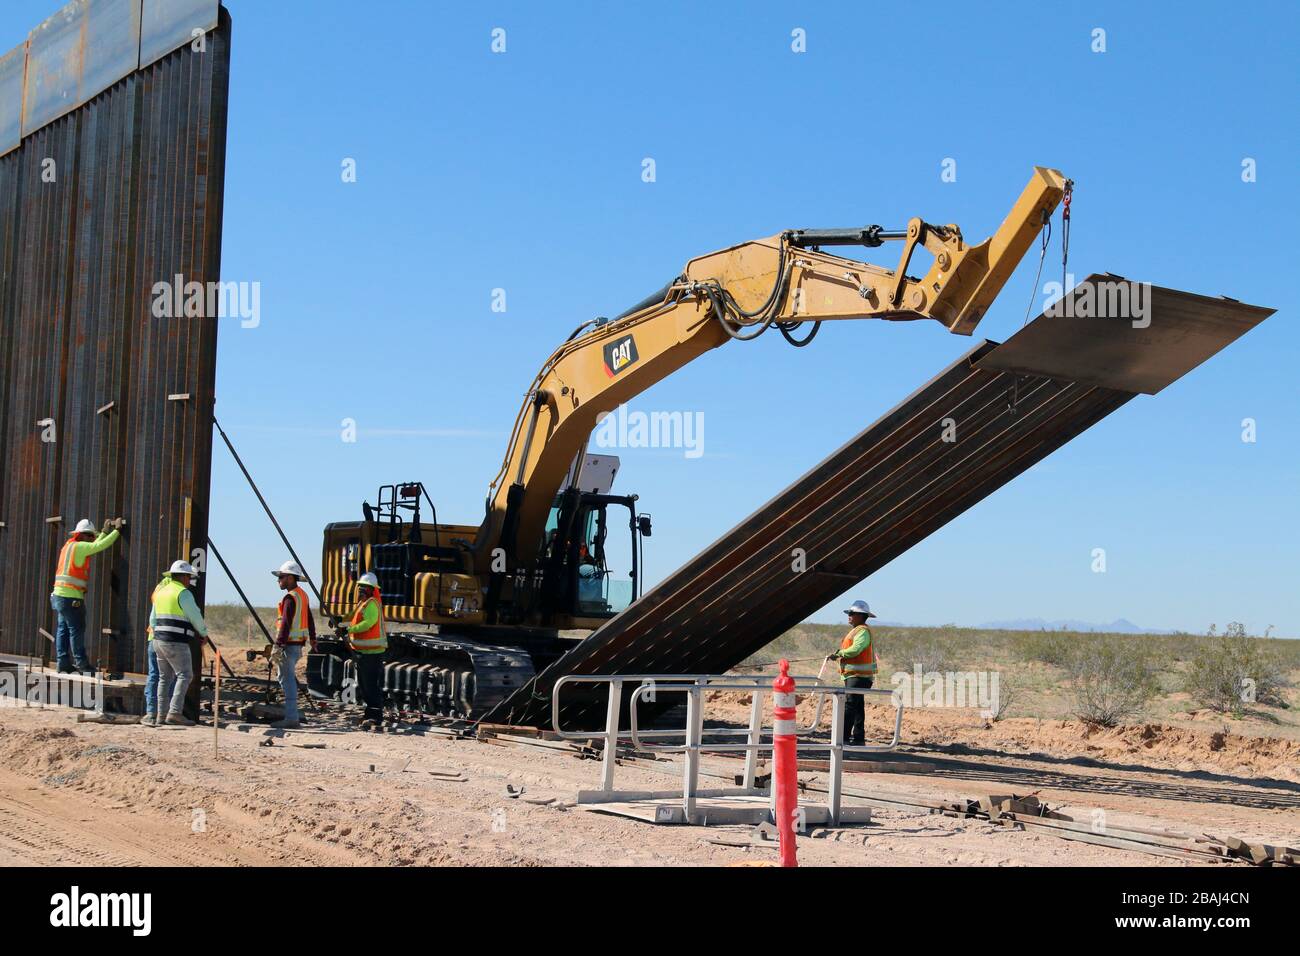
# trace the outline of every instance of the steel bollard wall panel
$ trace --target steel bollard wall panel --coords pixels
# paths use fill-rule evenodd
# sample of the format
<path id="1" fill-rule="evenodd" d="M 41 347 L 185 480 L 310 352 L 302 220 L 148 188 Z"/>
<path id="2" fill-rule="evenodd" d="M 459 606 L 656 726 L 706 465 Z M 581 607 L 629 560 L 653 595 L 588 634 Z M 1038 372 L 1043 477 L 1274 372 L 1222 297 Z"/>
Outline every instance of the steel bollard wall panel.
<path id="1" fill-rule="evenodd" d="M 91 661 L 111 671 L 144 672 L 149 596 L 162 571 L 179 556 L 193 559 L 206 540 L 217 317 L 165 318 L 154 316 L 155 282 L 216 282 L 219 278 L 231 26 L 228 14 L 214 3 L 187 5 L 219 13 L 199 52 L 191 47 L 191 30 L 171 25 L 182 45 L 121 77 L 74 109 L 33 131 L 0 160 L 0 531 L 0 652 L 52 659 L 53 647 L 38 629 L 54 632 L 48 596 L 57 552 L 77 518 L 127 517 L 124 540 L 92 561 L 86 639 Z M 13 108 L 6 98 L 0 105 L 0 133 Z M 36 425 L 52 419 L 54 432 Z"/>

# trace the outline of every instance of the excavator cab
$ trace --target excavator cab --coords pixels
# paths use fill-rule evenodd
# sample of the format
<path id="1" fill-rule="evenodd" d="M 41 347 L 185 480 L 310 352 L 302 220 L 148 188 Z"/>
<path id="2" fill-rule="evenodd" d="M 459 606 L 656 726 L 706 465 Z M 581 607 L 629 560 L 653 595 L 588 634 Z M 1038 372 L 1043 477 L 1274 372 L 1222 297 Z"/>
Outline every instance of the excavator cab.
<path id="1" fill-rule="evenodd" d="M 586 619 L 596 623 L 620 613 L 638 597 L 641 589 L 643 538 L 651 532 L 650 516 L 636 513 L 637 495 L 625 496 L 581 491 L 572 487 L 557 496 L 547 521 L 536 573 L 515 582 L 515 606 L 534 606 L 544 619 L 580 628 Z"/>

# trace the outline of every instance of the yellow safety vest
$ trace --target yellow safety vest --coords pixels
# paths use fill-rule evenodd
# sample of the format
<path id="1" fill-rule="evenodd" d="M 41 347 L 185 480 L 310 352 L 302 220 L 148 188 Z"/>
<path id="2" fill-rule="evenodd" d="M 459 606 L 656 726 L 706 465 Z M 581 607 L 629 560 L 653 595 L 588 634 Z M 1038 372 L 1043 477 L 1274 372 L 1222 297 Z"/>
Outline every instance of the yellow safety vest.
<path id="1" fill-rule="evenodd" d="M 62 585 L 78 592 L 79 596 L 84 597 L 88 586 L 90 555 L 86 556 L 80 565 L 76 563 L 76 545 L 78 541 L 75 536 L 67 541 L 60 551 L 55 579 L 55 587 Z"/>
<path id="2" fill-rule="evenodd" d="M 179 600 L 186 587 L 174 579 L 167 578 L 156 587 L 152 596 L 155 620 L 152 639 L 162 642 L 182 642 L 198 637 L 197 633 L 181 607 Z"/>
<path id="3" fill-rule="evenodd" d="M 840 674 L 844 677 L 862 677 L 875 675 L 877 671 L 877 664 L 874 653 L 874 642 L 871 638 L 871 633 L 865 624 L 851 629 L 843 639 L 841 645 L 841 650 L 846 650 L 852 646 L 856 635 L 859 630 L 866 630 L 868 635 L 869 643 L 863 651 L 852 657 L 840 658 L 839 663 Z"/>
<path id="4" fill-rule="evenodd" d="M 378 612 L 376 623 L 366 631 L 357 632 L 349 634 L 349 643 L 353 650 L 362 653 L 381 653 L 387 650 L 387 644 L 381 603 L 377 595 L 373 595 L 359 604 L 354 612 L 351 624 L 356 625 L 362 621 L 367 604 L 374 602 Z"/>

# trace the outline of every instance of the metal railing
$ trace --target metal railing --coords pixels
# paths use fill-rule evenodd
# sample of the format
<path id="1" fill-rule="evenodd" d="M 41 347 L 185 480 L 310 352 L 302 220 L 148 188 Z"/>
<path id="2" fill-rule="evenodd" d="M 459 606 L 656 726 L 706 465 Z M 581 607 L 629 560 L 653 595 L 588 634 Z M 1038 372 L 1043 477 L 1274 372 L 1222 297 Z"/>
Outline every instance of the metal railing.
<path id="1" fill-rule="evenodd" d="M 628 740 L 634 749 L 647 752 L 682 752 L 683 760 L 682 807 L 687 820 L 694 819 L 699 786 L 701 752 L 745 752 L 745 762 L 742 787 L 734 793 L 747 796 L 759 792 L 755 786 L 759 754 L 772 750 L 771 728 L 765 725 L 765 698 L 772 693 L 771 676 L 699 675 L 668 674 L 664 675 L 565 675 L 552 688 L 552 730 L 564 740 L 603 738 L 601 792 L 614 793 L 615 757 L 620 740 Z M 900 697 L 890 690 L 854 688 L 825 683 L 815 676 L 795 677 L 797 697 L 816 696 L 816 708 L 809 724 L 796 726 L 796 749 L 830 749 L 828 817 L 837 825 L 841 815 L 844 754 L 889 752 L 897 748 L 900 739 L 903 707 Z M 849 745 L 844 742 L 844 712 L 849 695 L 878 699 L 895 707 L 892 739 L 886 744 Z M 605 684 L 609 688 L 604 731 L 566 731 L 561 727 L 562 690 L 570 684 Z M 747 728 L 708 728 L 713 741 L 704 742 L 704 695 L 706 691 L 727 691 L 751 694 L 750 719 Z M 637 704 L 643 701 L 653 703 L 660 692 L 686 695 L 685 728 L 653 731 L 640 729 Z M 832 701 L 830 742 L 806 739 L 821 723 L 827 697 Z M 629 730 L 619 730 L 625 685 L 635 684 L 629 696 Z M 649 743 L 650 738 L 683 738 L 680 743 Z M 744 742 L 727 742 L 715 738 L 744 737 Z M 769 786 L 768 798 L 775 799 Z"/>

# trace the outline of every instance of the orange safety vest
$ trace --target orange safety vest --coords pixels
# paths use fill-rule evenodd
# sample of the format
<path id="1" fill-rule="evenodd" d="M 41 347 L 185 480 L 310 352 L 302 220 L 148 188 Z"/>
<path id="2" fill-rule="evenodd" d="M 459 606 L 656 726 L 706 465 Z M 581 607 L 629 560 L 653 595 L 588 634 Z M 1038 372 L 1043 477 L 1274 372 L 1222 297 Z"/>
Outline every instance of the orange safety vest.
<path id="1" fill-rule="evenodd" d="M 877 664 L 874 653 L 874 643 L 872 639 L 863 651 L 852 657 L 840 658 L 839 667 L 841 675 L 846 677 L 874 675 L 877 671 Z M 865 624 L 851 629 L 841 642 L 841 650 L 846 650 L 852 646 L 859 627 L 866 630 L 870 639 L 871 634 Z"/>
<path id="2" fill-rule="evenodd" d="M 79 591 L 83 597 L 87 591 L 88 583 L 90 555 L 86 556 L 85 560 L 79 565 L 75 562 L 75 545 L 79 542 L 75 536 L 67 540 L 60 553 L 56 571 L 55 586 L 62 585 Z"/>
<path id="3" fill-rule="evenodd" d="M 376 604 L 379 613 L 376 622 L 372 627 L 365 631 L 350 633 L 349 638 L 350 647 L 355 651 L 363 653 L 377 653 L 386 651 L 387 647 L 386 635 L 384 631 L 382 604 L 377 591 L 369 598 L 359 603 L 351 620 L 351 624 L 356 625 L 362 621 L 364 611 L 368 603 L 372 601 Z"/>
<path id="4" fill-rule="evenodd" d="M 302 588 L 299 586 L 286 593 L 286 599 L 292 595 L 295 602 L 294 619 L 290 624 L 286 644 L 291 645 L 304 645 L 310 636 L 308 599 Z M 276 630 L 277 637 L 282 627 L 284 612 L 284 598 L 278 607 Z"/>

